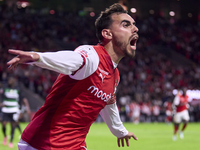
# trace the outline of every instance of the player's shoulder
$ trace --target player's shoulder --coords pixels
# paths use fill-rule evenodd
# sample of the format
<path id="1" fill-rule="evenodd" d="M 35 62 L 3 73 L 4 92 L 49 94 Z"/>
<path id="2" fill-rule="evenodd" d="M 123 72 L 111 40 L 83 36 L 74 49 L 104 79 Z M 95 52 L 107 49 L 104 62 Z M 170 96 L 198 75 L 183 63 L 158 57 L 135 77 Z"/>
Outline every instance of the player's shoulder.
<path id="1" fill-rule="evenodd" d="M 80 54 L 84 57 L 86 61 L 86 65 L 90 65 L 87 67 L 97 68 L 97 67 L 99 63 L 99 56 L 96 51 L 94 47 L 95 46 L 89 45 L 82 45 L 78 47 L 75 49 L 75 53 L 76 52 Z"/>
<path id="2" fill-rule="evenodd" d="M 78 47 L 77 47 L 74 51 L 80 54 L 85 57 L 88 57 L 90 55 L 96 55 L 97 57 L 97 54 L 93 46 L 91 45 L 82 45 Z"/>
<path id="3" fill-rule="evenodd" d="M 99 63 L 99 57 L 96 51 L 93 46 L 89 45 L 84 45 L 77 47 L 74 51 L 80 54 L 84 59 L 84 63 L 82 67 L 77 71 L 75 75 L 71 76 L 70 77 L 74 79 L 81 80 L 85 78 L 86 78 L 92 74 L 97 70 Z"/>

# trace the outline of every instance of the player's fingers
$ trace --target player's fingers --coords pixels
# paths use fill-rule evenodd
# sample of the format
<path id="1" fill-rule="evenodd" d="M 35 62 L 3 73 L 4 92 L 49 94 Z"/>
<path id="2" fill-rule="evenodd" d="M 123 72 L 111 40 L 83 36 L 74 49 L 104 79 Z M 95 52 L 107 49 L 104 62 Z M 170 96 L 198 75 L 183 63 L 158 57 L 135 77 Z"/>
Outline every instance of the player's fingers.
<path id="1" fill-rule="evenodd" d="M 120 147 L 120 141 L 119 137 L 117 141 L 118 143 L 118 147 Z"/>
<path id="2" fill-rule="evenodd" d="M 133 133 L 132 137 L 136 140 L 138 140 L 138 139 Z"/>
<path id="3" fill-rule="evenodd" d="M 9 65 L 8 69 L 11 69 L 9 70 L 13 69 L 13 70 L 18 66 L 17 62 L 16 64 Z"/>
<path id="4" fill-rule="evenodd" d="M 126 145 L 129 146 L 129 138 L 125 138 L 126 142 Z"/>
<path id="5" fill-rule="evenodd" d="M 118 147 L 122 146 L 123 148 L 124 146 L 124 139 L 122 138 L 118 138 Z"/>
<path id="6" fill-rule="evenodd" d="M 20 50 L 9 49 L 8 51 L 10 54 L 19 55 L 20 54 L 24 52 Z"/>
<path id="7" fill-rule="evenodd" d="M 8 65 L 14 66 L 17 65 L 20 60 L 20 58 L 16 57 L 7 62 L 7 66 Z"/>
<path id="8" fill-rule="evenodd" d="M 121 140 L 121 144 L 123 148 L 124 146 L 124 138 L 119 139 Z"/>

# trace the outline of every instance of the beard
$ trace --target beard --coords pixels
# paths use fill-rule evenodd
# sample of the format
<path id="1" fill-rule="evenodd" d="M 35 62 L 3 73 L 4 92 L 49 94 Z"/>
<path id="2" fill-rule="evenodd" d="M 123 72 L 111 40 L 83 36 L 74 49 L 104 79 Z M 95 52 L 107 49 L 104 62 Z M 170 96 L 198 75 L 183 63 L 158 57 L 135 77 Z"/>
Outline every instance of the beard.
<path id="1" fill-rule="evenodd" d="M 135 55 L 136 51 L 135 50 L 131 50 L 131 48 L 129 51 L 128 47 L 130 46 L 130 41 L 131 37 L 130 37 L 128 42 L 127 43 L 125 42 L 121 42 L 121 40 L 119 40 L 115 37 L 113 41 L 114 49 L 115 49 L 117 54 L 122 55 L 124 58 L 124 56 L 133 58 Z"/>

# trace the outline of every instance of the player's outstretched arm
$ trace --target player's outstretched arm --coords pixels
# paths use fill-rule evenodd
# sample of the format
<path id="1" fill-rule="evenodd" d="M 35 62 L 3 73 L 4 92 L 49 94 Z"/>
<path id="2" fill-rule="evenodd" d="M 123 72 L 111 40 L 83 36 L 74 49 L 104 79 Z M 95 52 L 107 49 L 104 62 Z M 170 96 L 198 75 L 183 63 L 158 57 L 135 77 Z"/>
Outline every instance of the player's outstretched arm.
<path id="1" fill-rule="evenodd" d="M 10 49 L 7 51 L 11 54 L 18 55 L 12 59 L 6 63 L 8 64 L 6 65 L 9 65 L 9 69 L 13 69 L 17 67 L 16 66 L 19 64 L 22 64 L 30 62 L 38 61 L 40 57 L 37 53 L 31 52 L 27 52 L 19 50 L 14 50 Z"/>
<path id="2" fill-rule="evenodd" d="M 119 148 L 120 146 L 124 147 L 124 141 L 125 141 L 127 146 L 129 146 L 129 139 L 134 138 L 132 139 L 138 140 L 138 138 L 131 132 L 127 132 L 129 133 L 125 136 L 117 139 L 118 145 Z"/>

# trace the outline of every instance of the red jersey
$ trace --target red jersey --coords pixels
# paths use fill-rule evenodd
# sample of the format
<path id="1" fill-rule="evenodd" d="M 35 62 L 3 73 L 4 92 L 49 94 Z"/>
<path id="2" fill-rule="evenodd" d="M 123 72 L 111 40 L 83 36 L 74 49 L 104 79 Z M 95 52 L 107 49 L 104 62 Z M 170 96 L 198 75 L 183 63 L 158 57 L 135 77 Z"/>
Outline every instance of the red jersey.
<path id="1" fill-rule="evenodd" d="M 185 96 L 181 95 L 178 95 L 180 102 L 179 100 L 179 105 L 176 105 L 176 112 L 180 112 L 186 110 L 187 110 L 188 98 L 189 98 L 186 94 Z"/>
<path id="2" fill-rule="evenodd" d="M 40 150 L 57 150 L 61 149 L 74 150 L 78 150 L 85 149 L 86 146 L 85 139 L 91 125 L 96 119 L 100 111 L 108 104 L 112 103 L 114 102 L 110 102 L 116 87 L 119 81 L 119 75 L 118 68 L 114 69 L 113 64 L 110 57 L 106 51 L 102 46 L 99 45 L 91 47 L 97 52 L 99 58 L 99 62 L 98 66 L 96 70 L 93 74 L 82 80 L 78 80 L 74 79 L 70 75 L 66 75 L 60 74 L 54 84 L 49 94 L 46 99 L 44 104 L 35 115 L 32 120 L 26 128 L 21 136 L 23 140 L 30 144 L 33 147 Z M 84 59 L 87 57 L 87 52 L 82 51 L 81 53 Z"/>

